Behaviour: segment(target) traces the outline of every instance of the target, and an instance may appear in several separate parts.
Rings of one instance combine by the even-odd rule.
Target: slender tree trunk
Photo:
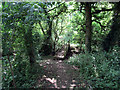
[[[118,41],[118,45],[120,48],[120,37]]]
[[[49,28],[47,32],[48,38],[51,38],[52,32],[52,21],[49,16],[48,26]]]
[[[92,21],[91,8],[91,3],[90,2],[86,2],[85,4],[85,8],[86,18],[86,38],[85,39],[86,51],[90,52],[91,50],[91,45],[92,31]]]
[[[15,82],[13,69],[12,66],[10,59],[9,53],[8,55],[8,59],[10,67],[11,73],[13,80],[13,85],[15,89],[16,90],[16,86]],[[9,51],[10,53],[10,48]]]
[[[39,24],[41,28],[44,35],[45,35],[45,32],[40,21],[39,20]]]
[[[34,62],[35,63],[34,49],[33,44],[32,30],[32,28],[28,28],[30,29],[26,32],[28,33],[25,33],[25,44],[27,49],[27,53],[29,57],[30,62],[31,66]]]
[[[52,19],[51,21],[49,17],[48,26],[49,28],[47,32],[47,37],[46,42],[47,46],[46,44],[47,47],[45,49],[45,53],[46,51],[48,55],[52,53],[52,48],[53,50],[52,44],[53,46],[52,37]]]
[[[70,55],[71,51],[70,48],[70,40],[69,40],[66,46],[65,50],[64,59],[67,59]]]
[[[48,29],[45,36],[44,43],[42,46],[41,50],[44,55],[48,55],[52,53],[52,44],[53,46],[51,37],[52,35],[52,21],[51,17],[50,17],[48,12],[45,10],[45,15],[46,13],[47,19]],[[46,9],[48,8],[43,8]]]
[[[55,53],[56,49],[56,44],[54,40],[53,45],[53,50],[52,55],[55,55],[56,51]]]

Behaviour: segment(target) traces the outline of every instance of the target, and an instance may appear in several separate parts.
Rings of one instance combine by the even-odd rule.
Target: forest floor
[[[56,89],[64,88],[68,88],[73,89],[75,87],[86,87],[86,84],[84,83],[83,78],[80,78],[79,74],[80,72],[78,68],[76,67],[65,63],[64,61],[60,60],[46,59],[48,60],[44,60],[46,61],[39,63],[41,64],[39,65],[44,67],[44,70],[45,74],[41,77],[38,79],[37,87],[50,88],[58,88]]]
[[[45,72],[43,76],[38,78],[38,81],[36,87],[49,88],[54,88],[58,89],[63,88],[70,88],[68,89],[79,88],[77,87],[81,88],[85,88],[87,84],[84,80],[83,77],[78,76],[80,75],[80,69],[79,69],[76,67],[72,65],[70,65],[66,63],[62,60],[53,59],[55,58],[51,56],[52,57],[46,57],[41,61],[43,62],[39,62],[40,66],[43,66],[44,68],[44,72]]]

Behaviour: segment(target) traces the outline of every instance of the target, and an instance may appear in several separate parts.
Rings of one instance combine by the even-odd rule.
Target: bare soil
[[[37,83],[37,87],[48,88],[57,88],[55,89],[67,88],[72,89],[76,87],[79,88],[77,87],[83,88],[87,86],[85,85],[87,84],[83,83],[83,78],[80,78],[79,73],[80,75],[80,72],[78,68],[74,66],[67,64],[63,61],[61,60],[54,60],[51,58],[49,59],[47,59],[40,63],[41,64],[39,65],[44,67],[44,70],[45,74],[41,77],[39,78]]]
[[[49,88],[47,89],[52,88],[60,89],[63,88],[71,89],[78,88],[84,88],[88,85],[86,81],[84,81],[83,77],[80,77],[80,69],[79,69],[76,67],[72,65],[70,65],[64,62],[63,60],[65,60],[64,53],[65,48],[64,50],[64,48],[62,49],[58,52],[56,54],[53,58],[53,56],[46,57],[46,55],[44,59],[43,57],[43,61],[39,63],[41,67],[42,65],[44,68],[44,70],[45,74],[41,77],[38,78],[38,81],[36,87]],[[75,48],[77,47],[72,47],[71,51],[69,52],[72,52],[68,54],[67,54],[69,58],[71,55],[71,53],[73,54],[79,53],[79,49]],[[68,59],[67,57],[66,61]]]

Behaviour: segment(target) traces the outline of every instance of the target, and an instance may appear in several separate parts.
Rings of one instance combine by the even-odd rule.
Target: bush
[[[120,48],[116,47],[114,47],[113,51],[108,53],[104,52],[100,52],[88,54],[89,53],[83,54],[81,54],[71,57],[69,61],[67,62],[74,65],[78,67],[79,67],[80,72],[80,76],[84,77],[86,81],[87,80],[89,82],[92,87],[97,88],[108,88],[106,87],[113,88],[120,88],[120,80],[119,82],[120,78],[120,55],[119,57],[120,53]]]
[[[21,57],[21,55],[17,55],[15,60],[14,60],[12,55],[10,58],[13,69],[15,82],[17,88],[28,88],[33,87],[37,80],[36,80],[37,78],[35,77],[38,77],[43,74],[43,70],[42,67],[40,67],[38,63],[34,63],[36,64],[31,67],[28,59],[26,58],[28,57]],[[15,87],[11,84],[13,84],[13,79],[11,73],[10,66],[9,68],[9,63],[7,57],[3,57],[3,66],[2,64],[3,70],[3,83],[2,87],[5,88],[10,88]]]

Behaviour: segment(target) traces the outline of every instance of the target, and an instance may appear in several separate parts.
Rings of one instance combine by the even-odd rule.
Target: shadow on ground
[[[84,88],[87,86],[85,85],[87,84],[83,83],[83,79],[81,77],[80,79],[79,73],[80,73],[78,68],[74,66],[66,64],[66,63],[61,60],[54,60],[51,58],[49,59],[43,60],[43,62],[40,62],[40,66],[43,66],[44,68],[44,75],[41,76],[43,77],[38,78],[38,83],[37,81],[36,87],[49,88],[54,88],[58,89],[63,88],[68,88],[72,89],[76,87]]]

